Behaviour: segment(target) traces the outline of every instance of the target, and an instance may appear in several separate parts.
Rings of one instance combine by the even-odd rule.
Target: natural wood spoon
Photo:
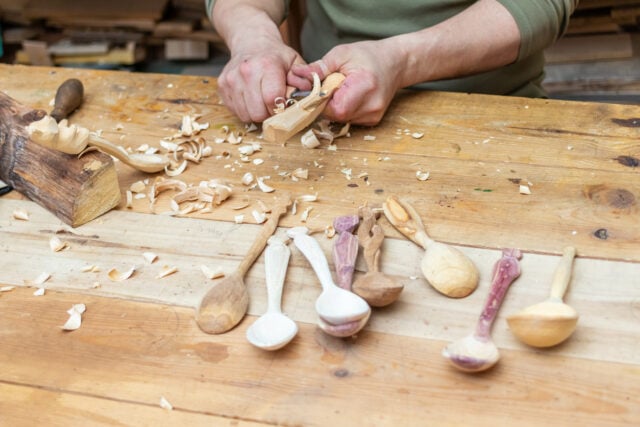
[[[246,336],[249,342],[255,346],[265,350],[277,350],[288,344],[298,332],[298,328],[295,322],[281,311],[281,300],[286,273],[290,256],[290,248],[280,239],[273,236],[268,239],[268,245],[265,251],[265,277],[267,288],[268,306],[267,311],[256,320],[246,331]]]
[[[268,221],[264,224],[252,245],[242,261],[233,273],[224,278],[210,289],[205,295],[196,311],[196,321],[198,325],[205,333],[218,334],[226,332],[238,324],[245,315],[248,307],[249,297],[243,278],[246,273],[253,264],[263,250],[269,237],[273,234],[277,227],[280,216],[284,214],[291,201],[290,197],[286,197],[283,201],[278,202],[272,210],[271,216]]]
[[[380,248],[384,239],[384,232],[381,226],[377,225],[375,215],[369,206],[364,206],[359,209],[359,214],[362,219],[357,232],[359,242],[363,249],[363,256],[368,269],[367,273],[357,278],[352,286],[353,292],[359,295],[369,303],[372,307],[380,307],[388,305],[396,301],[402,291],[404,286],[389,276],[380,271]]]
[[[570,281],[573,261],[575,256],[575,247],[566,247],[563,252],[563,257],[555,272],[549,297],[546,301],[530,306],[507,318],[510,329],[519,340],[531,346],[538,347],[548,347],[556,345],[566,340],[575,330],[579,316],[574,308],[566,304],[562,300]]]
[[[479,372],[489,369],[498,362],[500,356],[498,349],[491,338],[491,328],[508,289],[511,284],[520,274],[520,267],[518,261],[521,257],[521,252],[517,249],[504,249],[501,258],[494,267],[493,277],[490,292],[482,312],[478,320],[475,331],[463,338],[453,342],[443,349],[442,353],[457,369],[467,372]]]
[[[336,325],[354,321],[359,321],[370,314],[370,307],[361,297],[336,285],[333,281],[327,260],[318,242],[312,237],[307,234],[309,230],[305,227],[295,227],[287,230],[287,235],[293,239],[296,246],[306,257],[319,279],[323,289],[315,304],[316,310],[319,316],[331,324]]]
[[[432,240],[426,233],[420,217],[411,205],[394,196],[390,196],[383,204],[383,209],[386,217],[398,230],[411,240],[424,248],[425,252],[421,262],[421,269],[426,279],[436,290],[449,297],[459,298],[467,296],[476,289],[479,279],[479,273],[472,261],[457,249],[451,246]]]

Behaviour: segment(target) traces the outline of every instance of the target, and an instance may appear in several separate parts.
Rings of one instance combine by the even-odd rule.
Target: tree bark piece
[[[45,115],[44,111],[30,109],[0,91],[0,179],[9,184],[16,190],[53,213],[64,222],[74,227],[81,225],[101,215],[116,206],[120,200],[120,192],[115,165],[110,156],[99,152],[88,153],[80,158],[44,147],[30,140],[26,128],[32,122],[40,119]]]

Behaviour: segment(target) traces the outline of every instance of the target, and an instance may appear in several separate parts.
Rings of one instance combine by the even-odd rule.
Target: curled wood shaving
[[[254,180],[254,175],[250,172],[246,172],[241,179],[242,184],[246,186],[248,186],[252,184]]]
[[[253,217],[256,222],[256,224],[260,224],[264,223],[267,219],[267,217],[265,213],[264,212],[260,212],[254,209],[252,212]]]
[[[13,211],[13,218],[17,220],[28,221],[29,219],[29,213],[25,210],[20,208]]]
[[[336,232],[335,227],[334,229],[333,225],[329,225],[325,227],[324,233],[327,238],[331,238],[335,236]]]
[[[165,172],[168,176],[172,177],[177,176],[183,173],[187,166],[187,160],[184,160],[176,167],[169,168],[169,166],[165,166]]]
[[[312,129],[310,129],[301,136],[301,143],[303,147],[311,149],[318,147],[320,144],[320,142]]]
[[[70,317],[66,322],[61,328],[68,331],[77,330],[81,325],[82,318],[82,314],[86,311],[86,306],[83,304],[74,304],[67,312]]]
[[[270,178],[268,177],[258,177],[257,180],[257,184],[260,190],[266,193],[269,193],[275,191],[275,189],[271,187],[264,182],[264,180]]]
[[[64,242],[60,240],[57,236],[53,236],[50,240],[49,243],[50,249],[54,252],[59,252],[70,247],[68,243],[69,242]]]
[[[121,272],[115,268],[113,268],[109,270],[108,275],[109,279],[115,282],[118,282],[123,281],[128,279],[132,276],[135,271],[135,265],[128,270],[123,272]]]

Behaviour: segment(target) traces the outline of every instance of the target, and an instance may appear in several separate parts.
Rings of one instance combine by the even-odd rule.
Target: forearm
[[[253,44],[257,50],[259,45],[266,41],[282,41],[278,26],[285,16],[285,4],[283,0],[217,0],[214,5],[211,19],[217,31],[225,41],[232,54],[237,51],[245,49]]]
[[[432,27],[413,33],[398,36],[385,40],[389,44],[388,48],[396,50],[402,71],[399,76],[398,87],[405,87],[421,82],[453,78],[485,71],[512,63],[517,59],[520,45],[520,32],[514,19],[507,9],[495,0],[480,0],[472,6],[450,19]]]

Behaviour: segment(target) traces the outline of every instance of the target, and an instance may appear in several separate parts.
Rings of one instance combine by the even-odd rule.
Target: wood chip
[[[61,241],[57,236],[53,236],[50,240],[49,243],[50,249],[54,252],[59,252],[65,249],[69,248],[69,244],[66,242]]]
[[[68,331],[77,330],[81,325],[82,318],[82,314],[86,311],[86,306],[83,304],[74,304],[67,312],[70,316],[68,320],[61,328]]]
[[[267,219],[267,217],[265,213],[264,212],[260,212],[256,210],[253,210],[252,213],[253,216],[255,221],[256,221],[256,224],[260,224],[264,223]]]
[[[363,138],[363,140],[368,141],[372,141],[376,140],[376,136],[372,135],[365,135]]]
[[[160,407],[166,410],[173,410],[173,407],[165,397],[161,396],[160,401]]]
[[[175,273],[178,271],[178,268],[174,266],[170,266],[164,265],[161,270],[156,277],[156,279],[164,278],[165,277]]]
[[[38,288],[37,290],[33,292],[33,295],[36,296],[41,296],[45,295],[45,288]]]
[[[424,133],[419,132],[415,132],[411,134],[412,138],[417,139],[421,139],[424,135]]]
[[[416,178],[420,181],[425,181],[429,179],[430,173],[428,172],[416,171]]]
[[[530,189],[529,186],[525,185],[520,185],[519,188],[519,193],[525,195],[530,195],[532,194]]]
[[[209,267],[205,265],[201,265],[201,270],[205,276],[209,279],[215,279],[221,277],[225,275],[224,271],[219,267],[213,268],[209,268]]]
[[[158,257],[157,254],[156,254],[152,252],[144,252],[142,255],[148,264],[152,264],[156,261]]]
[[[13,218],[18,220],[27,221],[29,220],[29,213],[25,210],[20,208],[13,211]]]
[[[141,193],[145,191],[146,186],[143,181],[137,181],[132,184],[131,183],[130,190],[134,193]]]
[[[33,281],[33,285],[38,286],[42,285],[43,284],[48,280],[49,280],[51,276],[49,273],[45,272],[43,272]]]
[[[121,272],[115,268],[113,268],[109,270],[108,275],[109,279],[115,282],[118,282],[123,281],[128,279],[132,276],[135,271],[135,265],[128,270],[123,272]]]
[[[264,182],[265,179],[268,179],[268,177],[258,177],[257,179],[257,183],[260,190],[266,193],[269,193],[275,191],[275,189],[271,187]]]
[[[14,288],[15,290],[15,286],[2,286],[4,287],[0,287],[0,292],[8,292],[13,290]]]

